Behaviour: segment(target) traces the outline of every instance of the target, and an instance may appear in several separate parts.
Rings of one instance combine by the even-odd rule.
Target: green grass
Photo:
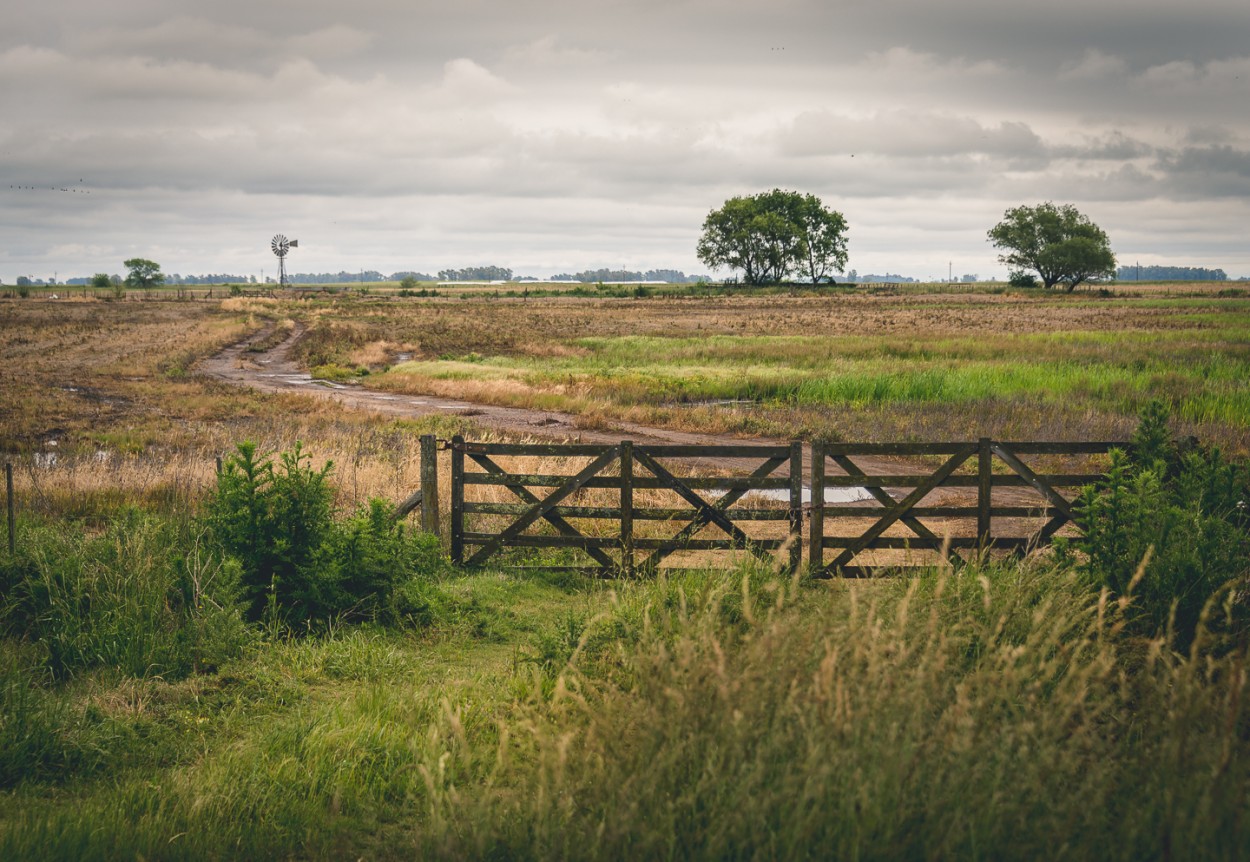
[[[1202,315],[1178,317],[1184,328],[1159,331],[1071,331],[1000,338],[939,338],[883,336],[716,336],[705,338],[617,337],[576,339],[570,343],[582,352],[573,356],[498,355],[483,358],[403,363],[390,372],[399,375],[414,374],[436,380],[512,381],[546,396],[543,407],[575,406],[577,399],[627,405],[724,400],[765,401],[795,406],[850,407],[939,404],[972,406],[993,401],[1035,399],[1130,415],[1156,396],[1170,401],[1177,416],[1190,422],[1246,431],[1250,426],[1250,315]]]
[[[1181,847],[1186,858],[1235,858],[1248,847],[1245,650],[1199,644],[1191,657],[1170,655],[1164,641],[1135,642],[1116,635],[1124,612],[1057,570],[1034,566],[934,575],[911,582],[803,587],[756,568],[606,588],[485,573],[447,581],[442,589],[491,621],[488,632],[454,624],[420,634],[357,628],[306,641],[267,641],[213,675],[174,685],[152,680],[132,684],[121,704],[103,680],[49,696],[71,715],[94,697],[129,732],[113,744],[130,754],[63,782],[44,776],[5,793],[0,815],[0,854],[5,858],[622,858],[1005,857],[1150,858]]]

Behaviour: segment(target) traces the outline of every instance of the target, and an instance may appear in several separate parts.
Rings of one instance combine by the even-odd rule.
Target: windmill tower
[[[271,246],[273,253],[279,258],[279,286],[285,286],[287,282],[285,266],[285,259],[290,249],[298,247],[298,240],[290,239],[289,241],[285,235],[279,233],[274,236],[271,242]]]

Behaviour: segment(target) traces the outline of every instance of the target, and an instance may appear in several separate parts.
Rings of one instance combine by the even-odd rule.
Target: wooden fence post
[[[454,435],[451,444],[451,526],[450,530],[451,550],[451,557],[453,564],[462,565],[464,561],[464,442],[462,435]]]
[[[16,528],[13,471],[11,463],[6,463],[5,468],[7,503],[8,547],[10,556],[15,555],[16,547]]]
[[[620,463],[620,476],[621,480],[620,499],[621,518],[620,523],[622,552],[621,565],[622,572],[628,576],[632,576],[634,568],[633,501],[633,442],[625,439],[621,442]]]
[[[439,531],[439,507],[437,451],[437,438],[433,435],[421,435],[420,440],[420,485],[422,492],[421,528],[425,532],[437,535]]]
[[[809,549],[808,568],[811,573],[815,573],[823,569],[824,509],[824,493],[826,462],[826,455],[824,443],[818,441],[812,443],[811,486],[811,505],[809,527]]]
[[[797,572],[802,563],[802,532],[803,520],[802,501],[803,479],[802,463],[803,457],[802,442],[792,440],[790,448],[789,471],[789,495],[790,499],[789,524],[789,573]]]
[[[977,531],[979,554],[988,555],[992,539],[991,530],[992,520],[992,459],[991,438],[981,437],[978,442],[978,496]]]

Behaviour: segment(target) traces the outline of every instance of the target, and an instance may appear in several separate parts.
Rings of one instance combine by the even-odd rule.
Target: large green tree
[[[705,220],[696,251],[700,260],[711,267],[740,270],[747,284],[777,283],[794,273],[816,281],[843,270],[847,261],[845,220],[841,214],[826,208],[816,196],[775,189],[755,195],[731,198],[721,207],[711,211]]]
[[[133,258],[125,261],[124,265],[129,271],[125,280],[126,285],[133,288],[149,288],[163,284],[165,278],[160,269],[160,265],[153,261],[141,258]]]
[[[1062,283],[1069,293],[1083,282],[1099,278],[1114,278],[1116,271],[1116,261],[1106,233],[1071,205],[1056,205],[1049,201],[1033,206],[1024,205],[1006,210],[1002,221],[988,231],[988,239],[998,248],[1004,250],[998,260],[1015,269],[1036,271],[1047,289]]]

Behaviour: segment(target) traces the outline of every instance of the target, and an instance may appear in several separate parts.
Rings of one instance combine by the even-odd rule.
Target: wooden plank
[[[498,456],[543,457],[597,457],[614,447],[608,444],[521,444],[499,443],[466,443],[464,451],[468,454],[478,454]]]
[[[700,445],[664,444],[658,445],[637,446],[638,451],[643,451],[653,458],[758,458],[762,459],[785,458],[789,456],[791,449],[787,446],[748,445]]]
[[[397,505],[395,510],[392,515],[393,521],[399,521],[403,519],[415,509],[422,505],[424,494],[424,489],[419,489],[412,494]]]
[[[828,456],[879,455],[911,456],[928,455],[954,455],[970,444],[966,442],[931,442],[929,443],[826,443],[825,448]]]
[[[707,524],[714,524],[762,558],[768,557],[761,549],[756,549],[752,540],[743,533],[733,522],[726,518],[724,512],[737,498],[732,491],[725,494],[714,506],[708,503],[696,494],[644,451],[634,450],[638,461],[658,479],[668,483],[669,489],[675,492],[698,510],[699,516],[674,538],[680,539],[693,534]],[[770,472],[778,466],[781,459],[771,459],[755,470],[753,477],[766,470]],[[665,555],[657,550],[644,565],[648,568],[653,567]]]
[[[1036,442],[1026,441],[1013,441],[1003,442],[999,443],[1018,454],[1104,454],[1115,448],[1124,449],[1129,448],[1130,444],[1126,442],[1102,441],[1069,442],[1055,441]]]
[[[588,551],[620,548],[619,537],[591,537],[583,535],[528,535],[522,534],[507,538],[505,547],[554,548],[575,548]],[[464,541],[466,545],[489,546],[498,539],[499,533],[465,532]],[[609,558],[609,566],[614,567],[618,564]]]
[[[928,517],[953,518],[976,518],[980,509],[972,506],[938,506],[926,507],[916,506],[909,512],[919,518]],[[1009,517],[1018,518],[1051,517],[1059,511],[1047,505],[1034,506],[1001,506],[991,507],[990,512],[991,517]],[[830,506],[825,507],[825,518],[859,519],[880,517],[884,510],[878,506]]]
[[[555,517],[609,520],[619,520],[623,511],[619,507],[571,506],[557,506],[549,513]],[[631,516],[635,520],[660,521],[689,521],[697,516],[697,511],[688,507],[674,508],[634,507]],[[726,510],[735,521],[787,521],[790,517],[790,510],[786,508],[757,509],[730,508]],[[465,503],[464,510],[466,514],[482,514],[514,516],[523,514],[530,509],[528,505],[517,503],[479,503],[470,501]],[[876,516],[883,512],[879,507],[870,511]]]
[[[511,525],[498,535],[494,541],[481,548],[474,556],[467,561],[468,566],[479,565],[508,541],[514,538],[557,505],[562,500],[581,489],[588,479],[619,458],[620,446],[614,446],[595,459],[559,488],[555,490],[527,513],[521,516]]]
[[[633,497],[633,473],[634,457],[632,441],[627,440],[620,443],[620,473],[621,483],[620,506],[620,541],[622,550],[621,567],[626,574],[632,574],[634,566],[634,549],[633,518],[634,514]]]
[[[809,524],[808,572],[818,572],[823,566],[823,547],[825,506],[824,501],[826,455],[824,442],[813,442],[811,446],[812,454],[810,485],[812,503]]]
[[[801,442],[793,441],[790,446],[789,469],[790,486],[788,539],[789,543],[789,560],[788,571],[792,573],[797,572],[801,566],[803,549],[802,544],[803,512],[802,502],[803,480],[802,468],[803,448]]]
[[[671,552],[686,550],[743,550],[740,545],[731,539],[700,539],[690,538],[679,541],[674,539],[642,538],[635,538],[635,548],[651,550],[665,550]],[[757,547],[764,550],[776,550],[784,546],[788,539],[751,539],[752,543]]]
[[[954,454],[974,441],[956,442],[894,443],[826,443],[826,452],[830,455],[893,455],[897,456],[948,455]],[[1114,448],[1127,448],[1129,444],[1124,442],[1104,441],[1075,442],[1053,441],[1017,441],[1005,443],[1011,450],[1026,454],[1103,454]]]
[[[992,485],[993,473],[991,441],[989,437],[981,437],[978,442],[978,480],[977,533],[980,546],[983,550],[990,547],[992,519]]]
[[[757,476],[747,477],[731,476],[727,477],[688,477],[680,479],[686,487],[704,490],[774,490],[789,489],[789,477]],[[560,487],[569,478],[565,475],[508,473],[503,474],[465,473],[463,481],[466,485],[503,485],[511,487]],[[665,481],[654,477],[635,475],[632,486],[636,489],[665,489],[670,487]],[[583,487],[620,489],[620,478],[616,476],[599,476],[592,479]]]
[[[553,511],[548,513],[543,517],[550,523],[564,536],[577,536],[582,534],[577,528],[565,521],[560,513]],[[529,505],[521,505],[522,511],[516,512],[518,516],[526,514],[530,506],[540,503],[540,499],[523,487],[510,487],[511,492]],[[500,474],[505,473],[504,469],[486,455],[474,454],[469,457],[490,472]],[[593,549],[588,551],[591,557],[604,566],[615,566],[616,562],[609,556]],[[463,507],[466,513],[488,504],[471,504],[466,503]],[[509,504],[494,504],[502,507]]]
[[[915,550],[940,550],[945,542],[949,542],[952,549],[979,549],[979,538],[969,536],[934,539],[922,539],[918,537],[897,536],[891,537],[882,536],[874,539],[867,551],[908,549]],[[1026,546],[1033,542],[1032,538],[1016,537],[1002,537],[995,540],[994,547],[1000,549],[1006,549]],[[853,547],[859,537],[839,537],[825,537],[823,547],[833,549]]]
[[[914,487],[926,479],[927,475],[911,474],[877,475],[869,474],[862,479],[852,476],[827,476],[826,487],[864,487],[871,492],[871,488],[903,488]],[[1105,478],[1102,474],[1038,474],[1040,478],[1053,487],[1076,487],[1096,483]],[[980,480],[977,475],[951,475],[942,482],[942,487],[979,487]],[[993,475],[992,487],[1025,487],[1031,484],[1022,477],[1013,475]]]
[[[454,564],[459,565],[463,564],[464,545],[463,541],[464,527],[464,481],[466,477],[464,467],[464,440],[459,434],[452,437],[451,450],[451,522],[451,559]]]
[[[422,531],[435,535],[439,534],[440,503],[438,489],[437,441],[436,435],[422,435],[420,439],[420,481],[423,498],[421,521]]]
[[[616,537],[560,536],[543,536],[522,534],[508,539],[506,547],[549,548],[571,548],[587,550],[620,548],[620,540]],[[672,539],[635,537],[635,548],[647,550],[662,549],[672,552],[686,550],[745,550],[731,538],[711,539],[690,538],[679,541]],[[464,533],[465,545],[486,546],[498,537],[496,533],[469,532]],[[781,548],[788,540],[776,538],[751,540],[761,547],[770,550]],[[615,568],[617,564],[613,561],[610,568]]]
[[[937,487],[971,456],[976,450],[976,444],[968,444],[953,456],[910,494],[883,515],[879,521],[843,552],[830,564],[835,567],[846,564],[858,553],[867,547],[929,493]]]

